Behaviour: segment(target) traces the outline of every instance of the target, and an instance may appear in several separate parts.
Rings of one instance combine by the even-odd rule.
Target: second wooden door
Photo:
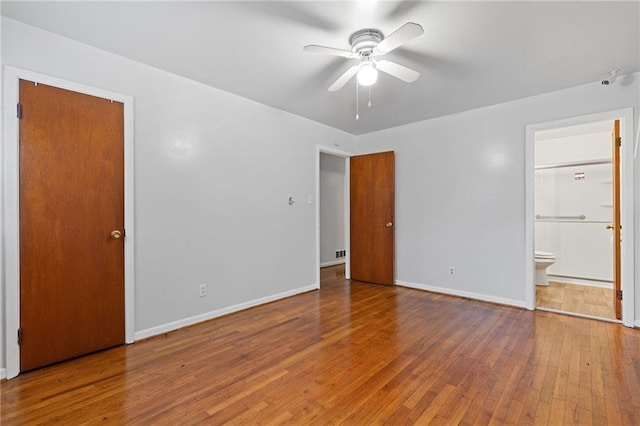
[[[350,157],[350,200],[351,278],[355,280],[388,285],[394,285],[394,237],[395,169],[394,152],[385,152],[372,154]]]

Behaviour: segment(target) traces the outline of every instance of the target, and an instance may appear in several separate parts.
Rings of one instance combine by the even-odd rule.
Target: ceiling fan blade
[[[376,64],[376,68],[383,72],[409,83],[413,82],[419,78],[420,74],[419,72],[414,70],[390,61],[384,60],[378,60]]]
[[[359,65],[355,65],[351,67],[344,73],[327,89],[331,92],[339,91],[358,71],[360,67]]]
[[[334,48],[324,46],[314,45],[308,45],[303,47],[304,52],[319,53],[328,54],[348,58],[356,58],[358,55],[350,51]]]
[[[377,51],[381,54],[387,53],[407,42],[418,37],[424,33],[422,26],[412,22],[408,22],[380,42],[376,47]]]

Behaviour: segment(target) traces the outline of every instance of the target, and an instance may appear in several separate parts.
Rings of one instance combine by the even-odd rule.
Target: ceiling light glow
[[[374,65],[370,63],[366,63],[361,66],[357,74],[357,78],[358,82],[361,86],[370,86],[374,84],[377,80],[378,73]]]

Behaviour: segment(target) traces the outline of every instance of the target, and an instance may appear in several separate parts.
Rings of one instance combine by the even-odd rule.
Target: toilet
[[[556,260],[556,256],[552,253],[541,251],[535,250],[535,281],[536,285],[541,286],[548,286],[549,284],[547,273],[547,268],[553,264],[554,264]]]

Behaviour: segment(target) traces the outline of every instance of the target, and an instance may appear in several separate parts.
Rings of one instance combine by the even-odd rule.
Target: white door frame
[[[19,100],[19,80],[22,79],[124,103],[124,177],[125,225],[126,235],[124,243],[125,293],[125,343],[134,343],[134,193],[134,152],[133,97],[88,86],[9,66],[4,71],[4,102],[5,108],[3,112],[4,130],[3,146],[4,160],[0,170],[3,180],[4,197],[0,203],[3,216],[2,231],[2,250],[5,255],[4,272],[0,263],[0,273],[5,289],[5,308],[6,318],[4,334],[6,370],[7,379],[18,375],[20,370],[20,350],[17,341],[17,332],[20,322],[20,291],[19,272],[20,268],[19,249],[19,126],[15,108],[6,106],[17,105]]]
[[[350,184],[350,163],[349,158],[355,154],[344,151],[324,146],[316,145],[316,173],[315,178],[316,186],[315,190],[316,208],[316,288],[320,288],[320,190],[320,154],[323,153],[343,158],[345,162],[344,197],[344,246],[346,251],[345,264],[345,278],[350,280]]]
[[[625,236],[621,242],[621,288],[624,295],[622,303],[622,322],[625,326],[633,327],[635,316],[634,308],[635,294],[634,272],[635,254],[634,240],[635,236],[634,225],[634,177],[633,108],[626,108],[617,110],[529,125],[526,126],[525,167],[525,223],[525,261],[526,305],[528,309],[535,310],[535,303],[534,228],[534,152],[535,132],[545,130],[589,123],[599,121],[612,121],[620,118],[621,126],[621,135],[623,142],[621,152],[621,224]]]

